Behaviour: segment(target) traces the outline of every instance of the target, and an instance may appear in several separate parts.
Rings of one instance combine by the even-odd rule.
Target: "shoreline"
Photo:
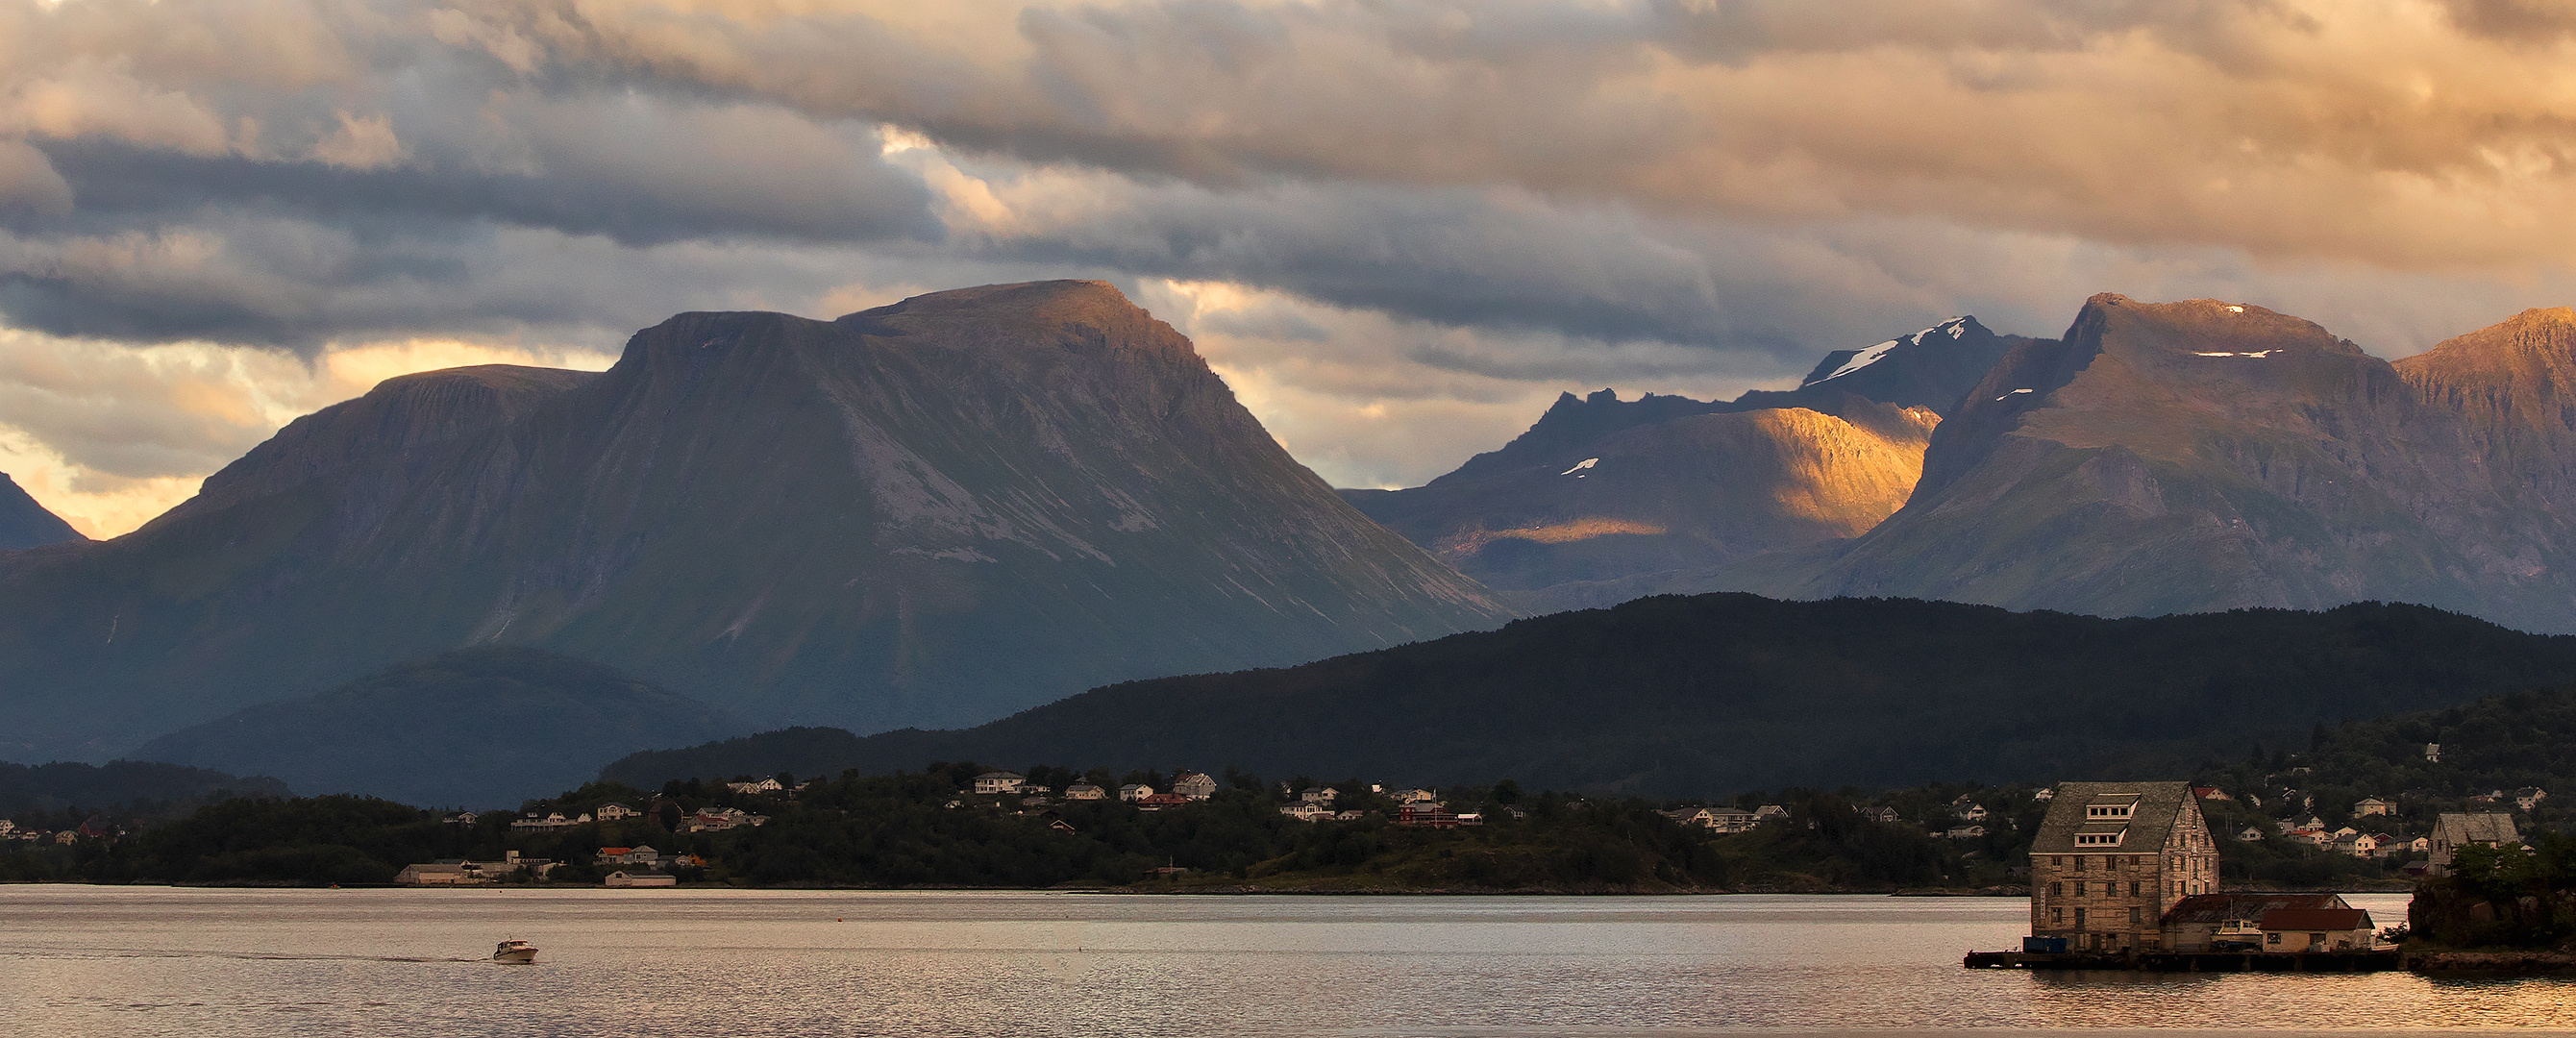
[[[1249,884],[1181,884],[1166,882],[1104,886],[1061,886],[1045,887],[945,885],[881,886],[684,884],[667,887],[611,887],[588,883],[525,883],[457,885],[353,884],[310,885],[280,882],[152,883],[87,882],[0,882],[0,889],[41,886],[234,890],[412,890],[505,891],[630,890],[646,894],[661,891],[791,891],[1040,893],[1061,894],[1238,896],[1495,897],[1715,897],[1771,895],[1988,899],[2029,897],[2028,888],[1836,888],[1793,886],[1776,887],[1629,889],[1562,887],[1487,888],[1483,887],[1284,887]],[[2379,889],[2343,886],[2307,888],[2255,888],[2243,892],[2366,894],[2406,894],[2409,889]],[[2460,954],[2522,954],[2502,952],[2477,952]]]

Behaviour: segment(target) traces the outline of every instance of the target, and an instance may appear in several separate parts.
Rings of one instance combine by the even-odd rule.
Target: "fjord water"
[[[2576,1027],[2576,985],[2553,981],[2437,982],[2402,974],[2340,976],[2039,974],[1960,969],[1964,950],[2010,946],[2023,930],[2023,902],[2010,899],[1905,899],[1863,896],[1592,897],[1154,897],[1074,894],[719,891],[405,890],[285,891],[24,886],[0,888],[0,1016],[16,1034],[73,1035],[1540,1035],[1917,1028],[2160,1028],[2287,1032],[2396,1027]],[[534,967],[480,961],[503,937],[529,939],[544,950]],[[2353,897],[2383,922],[2403,918],[2403,896]]]

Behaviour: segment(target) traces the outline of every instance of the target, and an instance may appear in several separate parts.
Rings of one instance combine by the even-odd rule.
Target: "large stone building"
[[[2073,951],[2112,951],[2162,948],[2164,915],[2185,898],[2217,891],[2219,854],[2187,782],[2061,783],[2032,846],[2032,934],[2041,937],[2064,937]]]

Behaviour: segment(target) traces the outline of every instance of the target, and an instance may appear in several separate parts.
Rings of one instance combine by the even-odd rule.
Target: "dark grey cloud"
[[[2576,7],[2559,0],[2445,0],[2444,4],[2454,21],[2464,29],[2488,38],[2534,43],[2556,43],[2576,34]]]

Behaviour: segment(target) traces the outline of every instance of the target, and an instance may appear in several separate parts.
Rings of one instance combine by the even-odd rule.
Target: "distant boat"
[[[523,940],[506,940],[499,943],[491,957],[494,962],[509,964],[531,964],[538,952],[538,948]]]

